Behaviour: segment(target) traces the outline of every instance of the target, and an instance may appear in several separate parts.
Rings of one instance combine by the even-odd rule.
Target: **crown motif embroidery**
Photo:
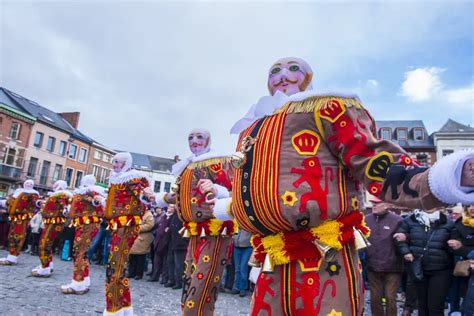
[[[332,123],[336,122],[346,111],[346,108],[342,101],[338,99],[330,99],[325,105],[321,107],[319,111],[322,118],[324,118]]]
[[[315,132],[307,129],[304,129],[297,133],[292,137],[292,144],[295,150],[301,155],[308,156],[315,155],[319,147],[320,143],[320,139],[319,135]]]

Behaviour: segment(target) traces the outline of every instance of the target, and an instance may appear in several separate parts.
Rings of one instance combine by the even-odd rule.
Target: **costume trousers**
[[[9,244],[9,251],[10,255],[15,256],[19,256],[24,244],[26,239],[27,231],[30,220],[23,220],[19,221],[10,223],[10,229],[8,238]]]
[[[193,236],[189,243],[186,257],[183,293],[181,303],[184,316],[206,316],[214,314],[215,303],[217,299],[219,291],[219,286],[224,268],[231,258],[232,250],[232,239],[224,236],[209,236],[202,238],[198,236]]]
[[[41,234],[39,245],[39,256],[42,268],[48,268],[53,258],[52,256],[53,252],[53,244],[55,240],[62,231],[64,224],[54,224],[46,224]]]
[[[87,255],[91,242],[97,233],[99,228],[99,223],[93,223],[89,224],[85,224],[76,228],[75,234],[74,247],[73,245],[74,251],[73,280],[80,282],[84,281],[84,278],[89,276],[89,263]]]
[[[370,288],[370,292],[371,312],[373,316],[397,316],[397,304],[396,302],[397,292],[400,286],[401,280],[401,273],[383,272],[377,272],[369,270],[367,275]],[[386,310],[382,304],[382,298],[386,298]]]
[[[139,225],[132,226],[121,227],[112,232],[111,249],[108,266],[106,272],[106,282],[105,286],[106,296],[106,309],[108,313],[120,311],[120,310],[131,306],[131,297],[128,279],[125,274],[129,258],[129,251],[138,235],[139,229]]]

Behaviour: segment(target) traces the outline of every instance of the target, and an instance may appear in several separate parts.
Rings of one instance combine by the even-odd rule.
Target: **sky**
[[[211,131],[213,150],[232,153],[238,140],[229,134],[230,127],[261,97],[269,94],[266,85],[269,67],[280,57],[295,56],[305,59],[314,69],[313,88],[322,92],[357,94],[376,120],[423,120],[429,133],[436,131],[450,118],[464,124],[474,125],[474,8],[473,1],[243,1],[197,2],[169,1],[0,1],[0,85],[58,112],[79,111],[81,115],[79,130],[108,147],[170,158],[177,154],[183,157],[190,155],[187,143],[188,131],[199,126]]]

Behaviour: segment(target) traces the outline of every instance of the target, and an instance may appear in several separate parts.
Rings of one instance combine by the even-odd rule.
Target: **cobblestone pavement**
[[[86,295],[65,295],[60,292],[60,286],[69,283],[72,277],[72,262],[61,261],[56,255],[54,259],[55,270],[51,278],[36,278],[31,276],[31,269],[40,264],[38,257],[29,254],[21,253],[18,266],[0,266],[0,315],[97,315],[102,313],[105,307],[104,281],[105,275],[105,266],[90,265],[91,281],[91,289]],[[166,288],[156,282],[146,282],[145,279],[139,280],[130,280],[133,306],[136,315],[180,315],[180,302],[181,291]],[[220,292],[216,307],[216,315],[248,315],[250,301],[249,297],[242,298],[238,296]],[[5,257],[8,252],[1,250],[0,257]]]
[[[47,315],[101,315],[105,307],[104,281],[105,275],[105,266],[90,265],[91,281],[91,289],[86,295],[65,295],[61,293],[60,286],[69,283],[72,277],[72,262],[61,261],[56,255],[54,259],[55,270],[51,278],[36,278],[31,276],[31,269],[40,264],[37,256],[33,256],[22,252],[19,258],[19,264],[15,266],[0,266],[0,315],[36,315],[40,316]],[[156,282],[146,282],[145,279],[139,280],[130,280],[134,311],[136,315],[180,315],[180,301],[181,291],[169,289]],[[216,307],[216,316],[224,316],[249,315],[250,297],[241,298],[235,295],[220,292]],[[0,249],[0,257],[5,257],[7,252]],[[367,298],[365,310],[370,311],[369,301]],[[399,304],[399,316],[402,308]],[[370,315],[369,311],[364,314]]]

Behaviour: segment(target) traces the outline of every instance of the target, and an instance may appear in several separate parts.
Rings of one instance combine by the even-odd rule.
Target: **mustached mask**
[[[189,147],[192,153],[197,156],[201,155],[210,151],[211,139],[211,137],[210,132],[205,129],[203,129],[197,128],[199,129],[194,129],[189,133],[188,138]]]
[[[23,188],[25,189],[29,189],[29,190],[33,189],[34,185],[34,181],[30,179],[28,180],[26,180],[23,184]]]
[[[275,62],[270,69],[268,77],[268,88],[271,95],[275,95],[276,91],[280,91],[289,96],[296,93],[304,91],[310,86],[313,76],[313,72],[309,64],[300,58],[292,57],[286,57],[288,58],[283,58]]]
[[[96,179],[94,175],[90,174],[85,176],[81,179],[80,186],[81,188],[86,187],[91,187],[95,185],[96,183]]]
[[[123,152],[116,154],[112,159],[112,164],[113,170],[115,173],[119,173],[127,171],[131,169],[133,160],[131,154],[128,152]]]

